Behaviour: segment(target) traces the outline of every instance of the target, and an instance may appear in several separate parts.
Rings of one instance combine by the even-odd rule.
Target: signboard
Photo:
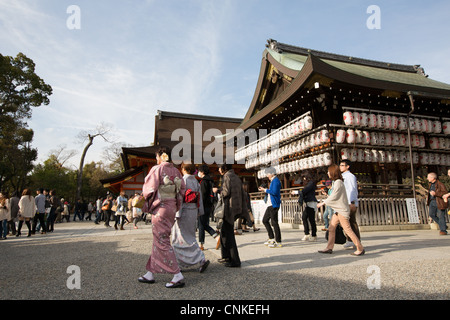
[[[408,198],[404,200],[406,200],[407,210],[408,215],[409,223],[418,224],[420,223],[417,206],[416,202],[414,198]]]
[[[255,221],[262,221],[265,212],[267,207],[266,203],[262,200],[252,200],[251,203],[252,211]],[[278,213],[278,222],[282,224],[282,217],[281,208],[280,206]]]

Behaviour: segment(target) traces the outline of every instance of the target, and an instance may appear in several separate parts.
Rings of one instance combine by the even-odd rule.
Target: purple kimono
[[[174,251],[171,245],[171,231],[175,221],[175,214],[180,209],[185,192],[185,183],[179,170],[172,165],[174,164],[167,162],[163,162],[159,165],[154,166],[146,177],[143,187],[143,195],[147,201],[143,211],[153,213],[152,222],[153,243],[152,252],[146,266],[147,271],[154,273],[165,273],[176,274],[180,271]]]

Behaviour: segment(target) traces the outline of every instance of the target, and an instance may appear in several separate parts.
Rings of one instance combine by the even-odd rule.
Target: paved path
[[[151,225],[139,224],[139,230],[133,229],[131,224],[118,231],[88,221],[56,224],[54,233],[45,235],[37,234],[27,239],[23,234],[20,238],[12,237],[0,242],[0,300],[26,299],[125,300],[158,300],[162,299],[189,300],[273,300],[330,299],[407,300],[411,299],[434,300],[448,300],[450,280],[450,236],[439,236],[437,230],[421,230],[378,232],[363,232],[361,236],[367,252],[363,257],[353,257],[338,244],[332,255],[323,255],[316,252],[325,247],[324,232],[319,232],[317,242],[301,242],[302,230],[282,226],[283,248],[267,248],[262,243],[268,238],[262,225],[259,232],[250,232],[236,237],[242,262],[242,268],[227,268],[216,261],[220,256],[220,250],[215,250],[215,241],[207,234],[205,256],[212,261],[206,272],[201,274],[194,270],[185,271],[186,283],[185,288],[170,290],[163,285],[171,279],[171,275],[157,275],[157,283],[150,285],[138,283],[137,278],[145,272],[145,267],[151,248]],[[67,283],[73,272],[70,266],[76,266],[80,272],[80,289],[69,289]]]

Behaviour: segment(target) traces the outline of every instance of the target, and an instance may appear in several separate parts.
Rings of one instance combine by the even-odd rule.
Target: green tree
[[[31,118],[32,114],[31,108],[49,104],[49,97],[52,93],[52,89],[50,85],[46,84],[35,72],[35,66],[34,62],[23,54],[19,53],[15,58],[0,54],[0,189],[21,190],[28,184],[27,175],[33,168],[32,162],[37,158],[37,150],[31,147],[31,143],[34,135],[33,130],[29,129],[26,121]]]
[[[54,189],[59,196],[62,196],[73,201],[75,197],[76,189],[76,171],[63,167],[55,155],[51,154],[48,159],[44,161],[44,163],[36,165],[30,177],[30,186],[34,189],[42,188],[49,189]]]

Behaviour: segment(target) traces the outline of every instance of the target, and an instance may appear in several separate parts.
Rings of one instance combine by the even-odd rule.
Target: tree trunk
[[[81,195],[82,185],[82,177],[84,164],[84,160],[87,152],[90,147],[91,146],[92,146],[95,135],[93,136],[89,134],[88,136],[89,140],[88,144],[86,145],[84,149],[81,157],[80,162],[77,179],[76,199],[80,199]]]

